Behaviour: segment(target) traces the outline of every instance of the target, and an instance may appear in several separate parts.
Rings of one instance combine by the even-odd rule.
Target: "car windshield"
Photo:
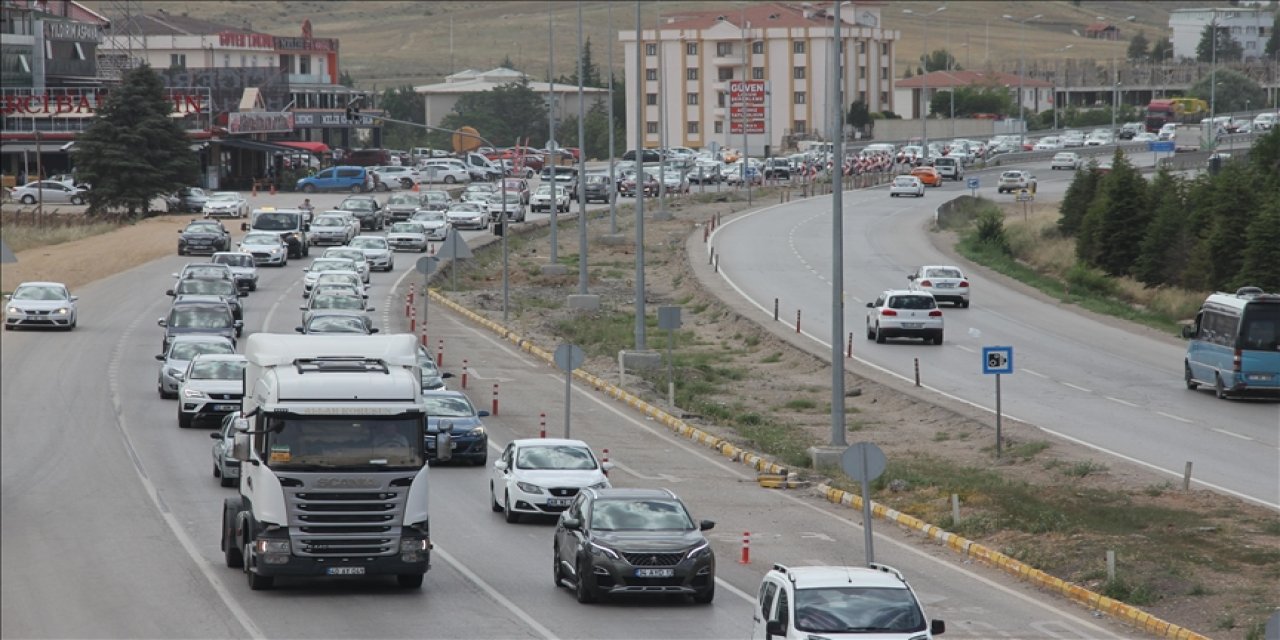
[[[433,417],[471,417],[476,414],[469,401],[464,397],[449,395],[447,396],[428,396],[424,397],[427,414]]]
[[[175,294],[180,295],[186,294],[232,296],[236,295],[237,290],[231,282],[224,279],[216,280],[212,279],[191,278],[180,281],[175,288]]]
[[[342,210],[358,212],[372,211],[374,208],[372,200],[358,199],[360,200],[347,200],[342,202],[338,208]]]
[[[168,358],[172,360],[178,360],[182,361],[191,360],[197,355],[204,354],[230,354],[235,353],[234,349],[228,342],[218,341],[201,341],[197,342],[185,341],[178,341],[172,345]]]
[[[246,235],[241,242],[242,245],[280,245],[281,241],[280,236],[273,234],[252,233]]]
[[[410,204],[415,206],[419,204],[419,198],[417,195],[408,193],[399,193],[393,195],[388,199],[387,204]]]
[[[515,461],[517,469],[536,470],[592,470],[597,468],[596,462],[587,448],[576,446],[556,445],[558,446],[529,446],[520,448]]]
[[[207,202],[237,202],[240,194],[232,192],[215,192],[207,197]]]
[[[552,193],[552,187],[548,185],[542,185],[537,188],[535,195],[548,195]],[[556,189],[557,193],[559,193],[560,189]]]
[[[622,499],[602,499],[596,501],[591,509],[590,529],[602,531],[627,530],[693,530],[693,523],[684,508],[678,502],[668,500]]]
[[[364,310],[364,303],[362,299],[354,296],[346,295],[323,295],[316,296],[312,303],[311,309],[329,309],[360,310]]]
[[[348,316],[319,316],[312,318],[308,326],[309,332],[354,333],[367,333],[364,322],[360,318]]]
[[[67,300],[68,298],[65,288],[59,286],[43,285],[29,286],[20,287],[10,296],[15,300]]]
[[[291,230],[296,228],[298,215],[289,213],[260,213],[254,220],[253,226],[257,229],[268,230]]]
[[[342,219],[334,217],[321,217],[312,222],[312,227],[343,227],[347,224]]]
[[[361,249],[384,249],[388,247],[385,239],[380,237],[364,237],[353,239],[349,244],[350,247]]]
[[[446,217],[442,212],[421,212],[414,215],[413,220],[418,222],[435,223],[443,223]]]
[[[923,295],[900,295],[892,296],[889,300],[888,307],[894,309],[920,310],[937,308],[933,296]]]
[[[463,213],[467,214],[472,213],[479,213],[483,211],[479,204],[472,203],[461,203],[450,209],[449,213]]]
[[[910,178],[899,177],[901,178],[896,179],[895,184],[898,186],[913,186],[915,181]]]
[[[186,233],[206,233],[221,234],[222,229],[217,223],[211,223],[197,222],[188,225],[185,230]]]
[[[398,233],[419,234],[423,232],[423,228],[417,224],[400,222],[402,223],[394,223],[389,230],[390,233]]]
[[[359,286],[359,277],[353,274],[344,274],[326,273],[318,276],[317,285],[336,284],[355,286]]]
[[[242,360],[215,360],[213,361],[200,361],[193,364],[189,379],[242,380],[242,373],[247,363]]]
[[[441,202],[447,203],[450,199],[447,193],[435,191],[429,191],[424,194],[426,201],[434,203]]]
[[[952,278],[959,279],[964,277],[958,269],[950,268],[932,268],[926,270],[925,277],[940,278]]]
[[[212,259],[213,263],[225,264],[232,267],[253,267],[254,263],[251,255],[245,254],[228,253],[224,254],[215,254]]]
[[[314,260],[308,272],[315,273],[333,270],[354,270],[355,265],[348,259],[331,258]]]
[[[347,259],[357,263],[358,264],[365,261],[365,257],[361,251],[350,249],[331,249],[324,254],[326,258],[330,257]]]
[[[921,609],[909,590],[904,588],[838,586],[834,587],[799,589],[795,590],[795,625],[798,630],[810,633],[830,634],[845,633],[908,633],[925,630],[926,624]]]
[[[182,273],[182,279],[193,278],[228,278],[229,268],[224,265],[202,265],[198,266],[187,266]]]
[[[229,310],[210,307],[183,307],[172,309],[167,323],[169,327],[180,328],[224,329],[232,326],[232,317]]]

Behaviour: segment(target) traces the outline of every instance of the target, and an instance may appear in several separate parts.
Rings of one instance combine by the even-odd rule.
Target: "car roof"
[[[234,361],[247,362],[246,355],[233,353],[234,354],[197,354],[193,361]]]
[[[171,345],[180,342],[217,342],[231,344],[231,339],[225,336],[206,334],[182,334],[171,337]]]
[[[963,273],[963,269],[957,266],[951,265],[923,265],[919,268],[923,270],[928,269],[954,269]]]
[[[525,439],[517,439],[510,442],[517,447],[546,446],[574,446],[586,448],[591,448],[584,441],[580,440],[557,438],[529,438]]]
[[[622,488],[608,488],[606,489],[596,489],[592,490],[595,496],[600,499],[650,499],[654,498],[672,500],[678,500],[678,497],[673,492],[668,489]]]
[[[891,296],[922,295],[932,297],[931,293],[923,291],[909,290],[884,290],[881,295],[887,297]]]
[[[31,286],[58,286],[66,288],[66,286],[64,283],[48,281],[33,281],[29,282],[24,282],[19,284],[18,287]]]
[[[848,587],[869,587],[899,589],[908,589],[908,585],[895,570],[879,570],[872,568],[852,566],[809,566],[787,567],[782,571],[775,566],[774,571],[788,576],[798,589],[847,586]]]

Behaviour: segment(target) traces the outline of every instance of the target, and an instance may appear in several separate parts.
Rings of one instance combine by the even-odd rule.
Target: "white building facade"
[[[432,126],[439,126],[443,118],[453,111],[458,101],[468,94],[490,91],[504,85],[526,83],[531,91],[541,96],[545,102],[552,100],[549,105],[557,122],[561,122],[568,116],[577,117],[579,112],[578,91],[576,84],[536,82],[530,81],[526,74],[515,70],[500,67],[484,72],[468,69],[446,77],[443,83],[415,86],[414,91],[424,96],[425,110],[425,123]],[[587,111],[598,101],[607,101],[608,89],[585,87],[583,101]],[[539,147],[544,141],[535,141]]]
[[[1212,22],[1216,13],[1218,25],[1229,31],[1232,38],[1240,43],[1246,60],[1263,57],[1267,42],[1272,34],[1276,10],[1274,6],[1261,7],[1235,7],[1173,10],[1170,14],[1169,23],[1172,33],[1171,39],[1175,58],[1196,58],[1197,47],[1206,26]]]
[[[834,66],[832,41],[837,32],[830,11],[819,4],[754,3],[744,7],[725,6],[722,10],[665,15],[660,28],[643,30],[638,44],[635,30],[618,33],[624,45],[624,75],[626,79],[627,137],[624,148],[635,147],[637,121],[637,97],[643,92],[644,146],[648,148],[663,146],[708,147],[715,143],[726,147],[743,148],[745,136],[731,122],[730,83],[745,80],[764,81],[766,90],[762,114],[746,116],[764,120],[763,132],[746,134],[746,152],[760,156],[768,146],[775,153],[801,139],[829,139],[830,75]],[[862,100],[872,112],[893,111],[894,48],[899,32],[880,28],[880,5],[848,3],[842,6],[839,36],[843,42],[843,81],[842,118],[851,102]],[[637,55],[643,56],[644,76],[636,82]]]

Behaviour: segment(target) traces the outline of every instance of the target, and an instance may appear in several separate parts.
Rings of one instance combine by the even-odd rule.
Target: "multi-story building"
[[[1276,11],[1274,7],[1250,7],[1236,6],[1227,8],[1177,9],[1170,12],[1169,23],[1172,33],[1171,39],[1174,56],[1180,58],[1196,58],[1198,45],[1206,27],[1216,19],[1217,24],[1229,33],[1231,37],[1241,45],[1245,60],[1264,57],[1266,45],[1272,34]]]
[[[442,119],[454,110],[456,103],[466,95],[493,90],[504,85],[525,83],[532,92],[541,96],[552,112],[552,116],[558,123],[568,116],[577,116],[579,109],[576,84],[538,82],[530,80],[527,74],[516,70],[500,67],[484,72],[468,69],[447,76],[444,82],[413,87],[415,92],[423,95],[425,106],[425,124],[438,127]],[[594,87],[584,87],[585,109],[598,101],[607,100],[608,90]]]
[[[744,146],[743,130],[748,154],[791,147],[796,140],[829,137],[829,109],[834,37],[842,40],[842,115],[850,103],[861,100],[872,112],[893,111],[894,47],[900,33],[880,27],[880,5],[871,1],[842,4],[839,29],[826,5],[770,2],[715,10],[665,15],[657,28],[641,31],[620,31],[626,75],[628,147],[635,145],[638,93],[643,93],[644,146]],[[637,56],[642,56],[643,77],[635,82]],[[743,103],[733,110],[735,96]]]

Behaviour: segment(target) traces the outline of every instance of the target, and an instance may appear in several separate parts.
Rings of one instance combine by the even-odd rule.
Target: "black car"
[[[213,253],[230,250],[231,244],[231,236],[229,231],[219,222],[215,220],[192,220],[185,229],[179,231],[180,236],[177,251],[178,255],[186,255],[196,253]]]
[[[379,230],[384,228],[386,223],[385,213],[374,196],[356,195],[344,199],[336,209],[349,212],[358,219],[362,230]]]
[[[555,585],[573,587],[579,602],[590,603],[602,595],[627,594],[665,595],[689,595],[698,603],[711,603],[715,592],[715,555],[702,532],[713,528],[714,522],[705,520],[695,523],[682,501],[669,489],[588,489],[581,490],[569,508],[562,512],[554,535],[553,564]]]
[[[157,324],[165,329],[161,352],[167,352],[171,339],[177,335],[207,335],[224,336],[234,343],[243,325],[242,321],[235,320],[229,305],[219,300],[175,300],[166,316],[159,319]]]
[[[187,187],[165,197],[168,213],[202,213],[208,194],[202,189],[194,187]]]
[[[590,174],[586,175],[585,197],[586,202],[589,203],[597,200],[604,203],[608,203],[613,200],[616,192],[614,183],[609,179],[608,174]]]
[[[240,298],[244,295],[235,282],[223,279],[193,277],[180,280],[175,284],[174,288],[166,291],[166,295],[177,298],[177,297],[197,295],[202,296],[216,296],[222,299],[231,309],[235,320],[243,321],[243,309]]]
[[[644,164],[653,163],[660,163],[662,159],[660,154],[657,150],[649,149],[643,149],[642,156],[641,162]],[[622,157],[623,161],[635,161],[635,150],[633,149],[625,152]]]

